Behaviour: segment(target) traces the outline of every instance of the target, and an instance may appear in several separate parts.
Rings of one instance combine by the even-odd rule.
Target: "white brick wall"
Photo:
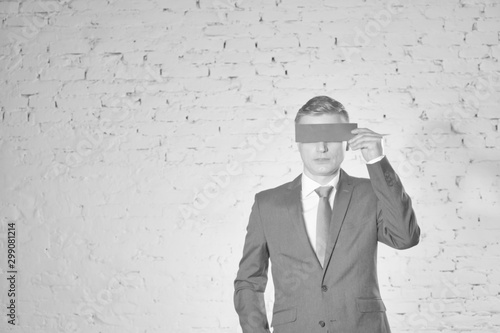
[[[232,284],[240,259],[246,226],[254,193],[293,179],[302,168],[293,140],[293,116],[303,103],[317,94],[327,94],[347,105],[353,120],[380,133],[387,133],[386,152],[412,196],[423,232],[420,246],[401,253],[381,245],[379,253],[380,282],[394,332],[500,332],[500,229],[499,225],[500,171],[499,99],[500,85],[500,2],[492,0],[265,1],[261,0],[57,0],[0,0],[0,233],[2,281],[6,282],[6,223],[16,220],[18,232],[17,326],[6,324],[7,287],[1,283],[1,332],[240,332],[232,303]],[[343,166],[354,175],[367,176],[359,155],[351,154]],[[273,287],[270,283],[266,302],[271,306]]]

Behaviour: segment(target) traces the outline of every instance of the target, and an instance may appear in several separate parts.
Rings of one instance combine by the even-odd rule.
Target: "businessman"
[[[292,181],[275,188],[258,193],[251,211],[242,257],[235,282],[234,303],[244,333],[257,333],[270,332],[270,325],[275,333],[388,333],[390,329],[379,289],[377,275],[377,243],[381,242],[396,249],[407,249],[419,243],[420,230],[409,198],[400,180],[384,154],[381,135],[349,123],[349,116],[342,104],[327,96],[319,96],[310,100],[298,111],[295,121],[295,137],[303,164],[303,172]],[[367,164],[369,179],[350,177],[341,167],[346,150],[360,151]],[[272,321],[269,325],[264,304],[264,292],[266,287],[269,263],[271,264],[275,293]]]

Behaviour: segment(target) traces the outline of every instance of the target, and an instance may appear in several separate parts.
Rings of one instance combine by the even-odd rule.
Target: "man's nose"
[[[326,142],[318,142],[316,146],[318,152],[322,152],[323,153],[328,151],[328,147]]]

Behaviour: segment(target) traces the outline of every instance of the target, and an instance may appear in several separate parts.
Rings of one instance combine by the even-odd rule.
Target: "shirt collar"
[[[313,193],[318,187],[325,186],[332,186],[336,189],[339,181],[340,169],[339,171],[335,177],[328,183],[326,185],[322,185],[313,180],[304,173],[302,173],[301,183],[302,189],[302,198],[305,198]]]

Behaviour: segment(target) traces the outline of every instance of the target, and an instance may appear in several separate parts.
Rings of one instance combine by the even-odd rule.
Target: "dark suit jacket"
[[[390,329],[385,312],[386,308],[381,298],[377,277],[377,241],[397,249],[405,249],[418,244],[420,232],[409,197],[385,156],[380,162],[367,165],[370,179],[351,177],[342,170],[335,198],[324,269],[320,265],[308,238],[302,213],[301,196],[301,177],[278,187],[258,193],[255,198],[247,229],[243,254],[235,282],[234,303],[244,333],[269,332],[263,296],[267,282],[269,259],[271,263],[275,294],[272,323],[275,333],[335,333],[389,333]]]

